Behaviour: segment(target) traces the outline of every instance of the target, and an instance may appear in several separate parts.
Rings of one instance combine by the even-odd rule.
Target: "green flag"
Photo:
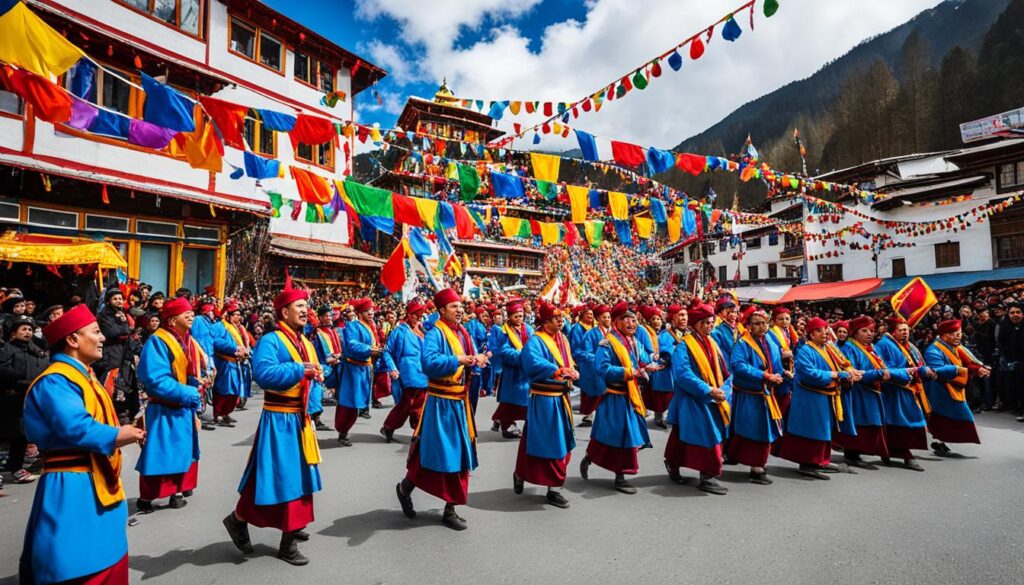
[[[272,217],[276,218],[280,217],[280,209],[283,205],[284,202],[281,194],[276,192],[270,192],[268,193],[270,201]]]
[[[557,184],[548,181],[536,180],[537,191],[547,200],[553,200],[557,197],[558,191]]]
[[[313,204],[307,204],[306,206],[305,221],[308,223],[317,223],[317,215],[316,206]]]
[[[475,166],[462,164],[458,164],[458,176],[460,184],[461,197],[463,201],[471,201],[475,198],[479,191],[480,183],[480,177]]]
[[[393,200],[391,191],[364,185],[348,179],[343,184],[345,191],[357,214],[364,216],[382,218],[394,218]]]

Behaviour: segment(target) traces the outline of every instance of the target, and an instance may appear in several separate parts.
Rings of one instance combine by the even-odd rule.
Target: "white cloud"
[[[375,96],[371,95],[367,96],[359,101],[357,107],[357,112],[364,115],[368,113],[381,112],[397,116],[402,112],[405,102],[405,97],[395,92],[381,91],[379,93],[382,103],[378,103]],[[360,121],[363,121],[361,116]]]
[[[546,27],[537,52],[530,51],[530,42],[515,26],[515,19],[535,7],[539,0],[497,0],[426,2],[395,0],[358,0],[358,15],[369,20],[384,15],[395,19],[403,29],[394,37],[403,39],[420,54],[414,62],[402,62],[395,68],[397,80],[438,80],[445,76],[456,95],[487,100],[514,99],[573,101],[595,91],[716,20],[740,3],[734,0],[589,0],[585,22],[565,21]],[[570,124],[598,135],[667,148],[713,124],[744,103],[797,79],[807,77],[827,62],[838,57],[864,39],[895,27],[940,0],[847,0],[824,2],[817,0],[783,0],[776,15],[767,20],[761,12],[762,2],[758,0],[755,11],[755,29],[751,31],[747,11],[735,15],[744,34],[734,43],[723,40],[717,27],[703,58],[692,62],[685,53],[682,71],[674,72],[663,63],[664,74],[643,91],[634,90],[621,101],[606,102],[600,113],[586,113]],[[459,49],[456,40],[462,28],[475,29],[486,20],[500,23],[477,43]],[[576,141],[547,138],[544,148],[573,148]],[[510,130],[512,121],[529,122],[531,118],[506,114],[501,126]],[[404,52],[379,50],[385,59],[400,58]]]

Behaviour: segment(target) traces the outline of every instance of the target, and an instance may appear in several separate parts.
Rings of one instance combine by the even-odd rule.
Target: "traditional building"
[[[126,275],[169,293],[181,286],[199,291],[209,286],[223,295],[231,248],[239,246],[248,227],[266,222],[270,214],[268,190],[298,200],[294,183],[289,177],[262,181],[228,176],[243,165],[243,151],[226,148],[222,173],[193,169],[172,145],[160,151],[134,146],[126,140],[41,121],[14,95],[0,91],[0,220],[9,231],[7,240],[46,236],[54,244],[54,266],[78,264],[70,247],[62,259],[58,248],[85,240],[111,242],[126,262]],[[341,123],[352,119],[354,96],[385,75],[383,70],[255,0],[25,0],[28,6],[101,65],[85,99],[102,108],[130,118],[140,118],[145,95],[139,87],[139,71],[161,78],[189,97],[212,96],[247,107],[317,115]],[[244,138],[251,152],[333,178],[342,178],[351,165],[352,144],[292,147],[288,137],[266,129],[251,109],[245,119]],[[329,225],[292,221],[286,212],[269,224],[272,236],[342,245],[350,243],[344,217]],[[67,279],[39,277],[47,271],[17,263],[0,267],[0,281],[27,286],[39,298],[67,299],[68,292],[53,286]],[[342,99],[333,107],[326,105],[328,93]],[[60,82],[70,83],[70,73]]]

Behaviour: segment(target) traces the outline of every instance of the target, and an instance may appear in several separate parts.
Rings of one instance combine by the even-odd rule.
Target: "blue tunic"
[[[356,409],[367,409],[371,399],[374,371],[374,366],[371,360],[371,349],[374,344],[374,337],[369,328],[362,321],[357,320],[349,323],[344,329],[344,349],[345,363],[341,372],[341,380],[338,390],[338,406]],[[395,368],[390,357],[385,351],[381,356],[389,372]]]
[[[756,391],[766,395],[771,391],[765,387],[764,375],[768,370],[767,365],[758,354],[742,337],[734,346],[730,361],[730,370],[733,376],[732,415],[732,432],[749,440],[770,443],[778,439],[781,434],[779,426],[772,418],[766,399],[750,394],[749,391]],[[762,353],[771,365],[771,373],[781,375],[783,370],[780,350],[773,340],[766,335],[763,339]],[[756,343],[757,338],[752,336]]]
[[[498,325],[492,325],[489,331],[488,338],[488,347],[492,354],[492,358],[490,364],[492,375],[491,388],[494,388],[496,382],[502,373],[503,369],[499,354],[502,337],[502,328]]]
[[[943,352],[939,347],[939,343],[946,347],[949,352],[956,352],[953,348],[945,344],[940,340],[936,340],[926,350],[924,355],[925,363],[936,372],[937,380],[925,380],[925,388],[933,413],[958,421],[974,422],[974,417],[967,402],[957,401],[951,397],[945,385],[946,381],[953,380],[957,374],[957,367]]]
[[[862,380],[854,384],[849,393],[852,397],[853,414],[852,419],[857,426],[884,426],[885,414],[883,399],[881,391],[881,383],[885,369],[877,369],[863,350],[851,341],[844,344],[842,348],[843,353],[847,356],[854,368],[864,372]],[[910,379],[905,370],[890,370],[890,378],[893,383],[900,384],[908,384]],[[875,392],[876,383],[879,391]],[[883,359],[883,366],[887,367]]]
[[[469,434],[467,406],[466,400],[442,398],[428,391],[417,433],[420,464],[423,468],[442,473],[456,473],[477,468],[476,447]],[[448,343],[441,329],[435,326],[425,336],[421,363],[424,374],[433,379],[442,379],[454,375],[459,367],[457,356]],[[476,352],[470,338],[468,355]]]
[[[313,335],[313,342],[317,357],[322,366],[324,374],[323,386],[337,391],[341,378],[341,371],[344,363],[343,333],[341,328],[330,327],[338,337],[338,347],[332,347],[333,340],[324,339],[331,334],[324,328],[316,330]],[[334,353],[338,353],[338,361],[333,365],[327,365],[327,358]]]
[[[215,324],[210,318],[204,315],[196,315],[191,328],[190,334],[195,341],[209,358],[208,365],[213,363],[212,360],[215,350],[214,340],[215,334],[213,329]]]
[[[818,389],[833,388],[837,385],[831,378],[833,369],[811,344],[803,344],[795,353],[795,381],[792,399],[786,423],[786,432],[804,438],[819,441],[832,441],[832,431],[837,427],[832,403],[833,397],[809,390],[805,386]],[[839,371],[839,377],[842,381],[848,378],[846,371]],[[844,421],[851,421],[852,414],[844,411]]]
[[[526,430],[527,454],[535,457],[560,460],[565,458],[576,445],[571,418],[571,411],[566,409],[566,401],[561,397],[539,395],[531,392],[527,411]],[[565,385],[565,382],[553,380],[551,377],[560,366],[544,341],[535,334],[527,342],[522,351],[522,368],[531,381],[556,386]],[[568,339],[564,340],[568,351]]]
[[[500,341],[500,348],[498,356],[502,364],[502,375],[497,397],[498,403],[506,403],[526,407],[528,402],[530,379],[522,369],[520,360],[521,356],[521,350],[517,350],[506,333],[502,331]],[[525,342],[535,334],[531,326],[523,324],[527,332],[526,338],[521,341]]]
[[[240,348],[228,331],[225,321],[220,321],[213,326],[212,335],[214,352],[213,357],[217,372],[212,389],[217,395],[245,396],[245,385],[247,381],[246,370],[247,366],[235,359],[234,354]]]
[[[676,346],[672,359],[672,364],[675,393],[669,407],[667,422],[677,426],[680,441],[689,444],[709,448],[721,443],[727,436],[727,430],[718,405],[711,395],[712,386],[703,379],[687,344],[683,340]],[[707,337],[708,343],[717,346],[713,337]],[[722,362],[723,375],[727,373],[727,365]],[[724,362],[724,356],[719,349],[719,354]]]
[[[670,393],[674,392],[674,386],[672,370],[672,354],[674,353],[677,343],[671,332],[667,328],[663,328],[658,334],[659,354],[657,357],[665,368],[650,374],[651,385],[652,391]]]
[[[885,425],[921,428],[926,426],[926,419],[918,400],[908,383],[898,383],[892,379],[888,382],[884,382],[882,396],[884,405]],[[890,335],[886,334],[875,346],[876,352],[882,360],[892,368],[904,369],[917,367],[916,378],[920,380],[926,378],[927,366],[918,366],[924,361],[916,347],[909,343],[909,350],[916,363],[911,363],[898,346],[898,342]]]
[[[400,392],[402,388],[427,388],[428,379],[422,370],[423,338],[416,334],[407,323],[402,322],[390,333],[387,344],[387,351],[393,362],[397,364],[399,375],[399,379],[393,381],[393,387],[398,386]]]
[[[321,477],[317,465],[307,464],[302,449],[302,431],[305,423],[304,416],[299,413],[274,412],[264,409],[261,414],[252,449],[238,489],[242,492],[251,474],[255,473],[255,504],[262,506],[289,502],[322,490]],[[291,395],[295,394],[295,388],[304,378],[304,367],[302,363],[294,361],[279,333],[268,333],[259,340],[253,354],[253,373],[256,383],[266,391]]]
[[[775,391],[778,396],[784,396],[791,393],[795,384],[795,378],[788,378],[784,376],[783,383],[775,388]],[[783,350],[783,344],[777,331],[770,327],[766,335],[779,347],[780,355]],[[790,348],[793,355],[794,365],[798,349],[802,346],[803,342],[797,339],[797,346]]]
[[[591,325],[589,329],[581,322],[577,322],[571,327],[567,336],[570,344],[570,348],[574,350],[582,343],[585,336],[590,330],[597,326],[596,323]]]
[[[739,337],[739,331],[735,328],[724,321],[715,326],[710,335],[716,342],[726,359],[730,356],[734,347],[738,341]]]
[[[125,500],[105,509],[98,503],[90,473],[84,472],[55,472],[42,474],[38,482],[26,530],[22,562],[30,565],[36,583],[44,584],[60,582],[97,573],[112,566],[128,553],[126,526],[128,515]],[[23,418],[27,438],[43,452],[66,450],[85,451],[109,456],[114,453],[118,427],[104,424],[96,420],[86,411],[82,390],[60,375],[48,375],[38,379],[26,397]],[[70,364],[86,376],[90,374],[83,364],[65,354],[56,354],[53,361]]]
[[[651,446],[645,418],[634,409],[626,395],[605,393],[598,405],[594,415],[591,439],[612,447],[626,449]],[[625,390],[625,369],[613,351],[609,342],[602,338],[598,344],[595,356],[595,367],[602,393],[609,387]],[[635,374],[639,371],[640,356],[636,350],[630,353],[631,366]],[[588,337],[596,332],[600,335],[600,328],[595,328],[588,333]],[[633,344],[635,348],[637,344],[634,336]]]
[[[584,335],[580,345],[572,347],[573,355],[581,374],[579,383],[582,392],[590,396],[596,397],[604,394],[606,386],[598,374],[596,367],[596,355],[598,346],[604,339],[606,334],[598,325]]]
[[[149,337],[142,349],[137,369],[138,376],[151,400],[147,405],[144,416],[147,436],[135,469],[143,476],[173,475],[187,472],[194,461],[201,459],[195,410],[202,404],[197,386],[179,383],[173,373],[172,365],[173,357],[171,350],[160,336],[154,334]],[[152,398],[177,406],[157,403]]]

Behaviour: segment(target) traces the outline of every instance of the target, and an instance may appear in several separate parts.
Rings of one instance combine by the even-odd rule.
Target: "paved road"
[[[665,478],[660,460],[667,433],[651,430],[656,449],[641,452],[641,473],[634,481],[640,492],[632,497],[613,492],[609,473],[593,467],[589,483],[582,480],[573,464],[565,491],[573,506],[563,511],[543,504],[543,488],[528,488],[523,496],[512,495],[511,481],[516,445],[482,429],[479,450],[480,466],[471,478],[469,505],[461,510],[471,529],[458,534],[439,525],[441,502],[418,491],[414,496],[420,517],[410,522],[400,513],[393,487],[403,474],[409,432],[400,435],[401,444],[386,444],[376,432],[387,411],[373,410],[373,421],[360,420],[353,431],[354,448],[339,448],[330,433],[321,433],[325,490],[317,495],[312,540],[301,547],[312,563],[296,569],[274,558],[279,532],[251,529],[259,556],[244,561],[228,540],[220,521],[236,502],[235,489],[247,456],[259,411],[259,400],[238,415],[239,427],[203,433],[199,490],[184,510],[160,509],[129,529],[132,581],[159,584],[281,584],[286,578],[350,584],[650,583],[781,584],[1020,584],[1024,579],[1021,482],[1024,477],[1024,426],[1008,415],[983,414],[979,421],[983,446],[963,446],[964,460],[923,459],[925,474],[895,468],[838,475],[826,482],[801,479],[788,462],[773,460],[768,467],[776,483],[768,488],[747,483],[744,471],[733,467],[723,478],[732,491],[725,497],[706,495],[692,487],[672,484]],[[34,486],[9,486],[0,504],[0,583],[14,583],[20,544]],[[137,494],[136,450],[127,450],[126,489],[132,501]],[[479,418],[484,429],[494,406],[493,399],[481,399]],[[587,446],[586,430],[579,432],[576,456]]]

